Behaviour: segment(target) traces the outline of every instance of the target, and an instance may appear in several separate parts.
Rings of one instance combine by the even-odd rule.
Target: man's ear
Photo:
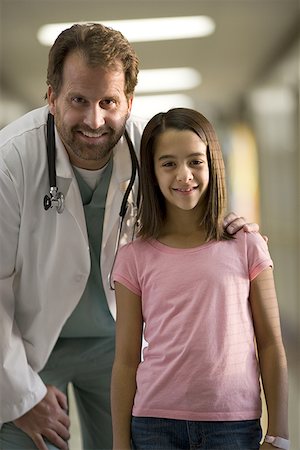
[[[133,101],[133,95],[129,97],[128,100],[128,110],[129,114],[131,113]]]
[[[55,102],[56,96],[52,87],[49,84],[47,92],[47,99],[49,107],[49,110],[53,116],[55,113]]]

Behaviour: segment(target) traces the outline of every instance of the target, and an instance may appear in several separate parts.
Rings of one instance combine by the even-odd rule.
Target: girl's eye
[[[191,165],[198,166],[196,165],[200,165],[204,162],[201,160],[193,160],[192,162],[191,160]]]
[[[175,163],[170,161],[171,162],[166,162],[162,164],[162,167],[171,167],[175,165]]]

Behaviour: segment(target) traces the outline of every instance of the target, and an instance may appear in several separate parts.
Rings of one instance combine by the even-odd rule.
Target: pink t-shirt
[[[218,242],[212,241],[196,248],[180,249],[168,247],[155,240],[146,241],[139,239],[119,249],[113,277],[133,292],[141,296],[143,316],[145,324],[144,337],[148,345],[143,351],[143,360],[139,365],[137,373],[137,387],[133,410],[133,416],[157,417],[204,421],[249,420],[259,418],[261,414],[259,368],[256,356],[253,325],[248,297],[250,283],[259,273],[272,264],[266,243],[258,233],[247,233],[240,231],[235,235],[236,239]]]

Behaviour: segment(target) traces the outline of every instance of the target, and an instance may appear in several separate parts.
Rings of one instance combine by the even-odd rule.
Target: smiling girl
[[[240,231],[233,237],[224,232],[223,223],[226,200],[225,176],[223,158],[216,134],[210,122],[198,112],[182,107],[152,117],[144,131],[141,144],[141,180],[142,202],[139,213],[139,238],[120,249],[114,271],[117,305],[116,351],[112,379],[112,404],[114,449],[206,449],[239,450],[288,448],[287,403],[287,364],[281,336],[279,315],[272,270],[272,261],[265,242],[259,234]],[[261,376],[268,409],[268,435],[263,443],[260,422],[261,413],[260,376]],[[143,337],[147,344],[141,355]]]

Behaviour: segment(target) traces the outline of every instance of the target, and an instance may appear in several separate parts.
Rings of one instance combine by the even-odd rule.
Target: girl
[[[224,231],[222,223],[226,202],[226,194],[223,158],[216,134],[208,120],[195,110],[177,108],[154,116],[146,126],[141,140],[141,179],[142,203],[139,213],[139,238],[119,250],[113,277],[115,282],[117,305],[116,351],[112,377],[112,404],[114,449],[162,450],[173,449],[207,449],[238,450],[289,448],[287,418],[287,363],[281,336],[279,316],[272,271],[272,262],[265,242],[259,234],[240,231],[233,238]],[[260,374],[262,378],[268,413],[268,432],[261,446],[261,426]],[[143,336],[146,342],[141,359]]]

